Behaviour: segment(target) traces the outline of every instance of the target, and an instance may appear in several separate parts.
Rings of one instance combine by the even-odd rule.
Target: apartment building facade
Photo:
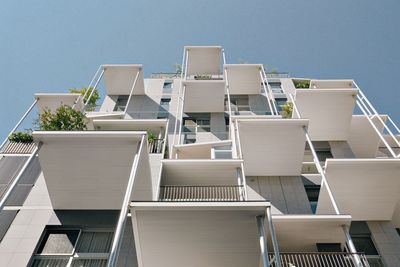
[[[378,113],[354,80],[321,80],[305,78],[291,78],[288,74],[268,73],[262,64],[227,64],[222,46],[186,46],[183,53],[181,71],[172,74],[160,73],[145,79],[142,65],[100,65],[88,88],[95,88],[103,96],[97,109],[87,109],[94,90],[84,93],[37,93],[34,101],[10,134],[29,124],[29,120],[67,105],[84,114],[86,131],[55,131],[33,130],[31,142],[3,141],[0,153],[0,266],[114,266],[165,267],[190,266],[196,267],[293,266],[400,266],[400,130],[388,115]]]

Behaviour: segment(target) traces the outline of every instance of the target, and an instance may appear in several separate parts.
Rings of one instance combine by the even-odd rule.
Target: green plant
[[[150,143],[156,141],[158,139],[156,135],[155,134],[150,132],[149,134],[148,132],[148,142]]]
[[[292,117],[293,107],[293,103],[291,102],[286,102],[282,107],[282,112],[281,114],[283,118],[290,118]]]
[[[49,110],[45,110],[42,115],[39,116],[39,122],[40,130],[47,131],[77,131],[86,130],[85,115],[81,112],[76,110],[71,107],[66,105],[61,105],[54,113]]]
[[[90,111],[94,111],[97,105],[97,102],[100,98],[100,96],[97,89],[95,89],[90,99],[86,108],[86,110]],[[84,99],[85,104],[94,88],[93,87],[87,88],[84,87],[80,89],[74,88],[70,88],[69,91],[71,93],[80,93],[83,97],[86,93],[86,95]]]
[[[308,89],[310,86],[310,81],[308,80],[293,80],[293,82],[296,88],[301,89]]]
[[[29,143],[33,142],[33,139],[32,134],[30,130],[24,132],[18,131],[20,132],[15,132],[11,134],[8,136],[8,140],[12,142],[25,143]]]

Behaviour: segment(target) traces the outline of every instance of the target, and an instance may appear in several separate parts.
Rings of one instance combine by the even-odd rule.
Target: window
[[[281,83],[279,82],[271,82],[267,83],[269,84],[271,89],[274,95],[275,94],[283,94],[284,92],[281,86]]]
[[[200,132],[210,132],[210,116],[209,114],[205,114],[200,117],[201,116],[196,116],[184,118],[183,123],[184,128],[183,126],[184,143],[186,144],[191,143],[195,143],[196,141],[196,134]]]
[[[283,107],[286,103],[287,102],[287,98],[275,98],[276,104],[276,105],[278,112],[279,112],[283,111]]]
[[[119,95],[116,104],[114,108],[114,111],[124,111],[128,101],[129,97],[129,95]]]
[[[318,205],[318,200],[320,189],[320,185],[310,184],[306,184],[308,185],[304,185],[307,196],[310,203],[311,209],[314,215],[316,213],[317,203]]]
[[[37,250],[33,257],[31,267],[48,266],[55,266],[59,267],[64,266],[106,266],[113,237],[113,231],[109,230],[83,229],[53,228],[48,227],[45,231]]]
[[[173,84],[173,80],[165,80],[163,86],[163,93],[167,94],[171,94],[172,92]]]
[[[169,98],[162,98],[160,102],[160,105],[158,114],[157,118],[160,119],[168,118],[169,112],[169,107],[171,99]]]
[[[231,109],[232,111],[235,115],[246,114],[250,112],[249,100],[247,95],[232,95],[231,97],[230,95]]]

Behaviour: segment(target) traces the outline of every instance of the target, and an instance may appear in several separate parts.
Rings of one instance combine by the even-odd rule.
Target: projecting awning
[[[131,91],[135,81],[137,74],[138,76],[132,95],[144,95],[145,93],[143,73],[143,66],[138,64],[139,65],[102,65],[104,72],[104,78],[106,93],[108,95],[129,95]]]
[[[162,203],[142,203],[132,202],[131,207],[132,221],[139,266],[144,267],[160,266],[173,267],[185,265],[193,267],[218,266],[240,267],[245,266],[259,266],[260,256],[260,251],[256,216],[263,215],[269,204],[268,202],[206,202],[194,203],[186,202]]]
[[[400,159],[327,159],[325,169],[325,174],[335,200],[341,213],[347,214],[351,214],[354,220],[391,220],[396,206],[400,198]],[[331,205],[328,200],[327,191],[323,184],[321,188],[317,210],[317,214],[325,214],[331,212]]]
[[[60,132],[49,132],[35,131],[33,135],[35,142],[42,142],[43,144],[39,151],[39,159],[52,204],[54,209],[121,209],[123,199],[135,156],[138,150],[144,132],[110,132],[90,131]],[[133,197],[146,200],[152,199],[152,192],[150,170],[147,149],[147,139],[139,159],[135,182]],[[139,187],[141,192],[135,193]]]
[[[231,146],[232,145],[232,141],[228,140],[226,141],[219,141],[211,142],[197,143],[189,144],[175,145],[173,148],[173,154],[174,156],[177,152],[179,156],[179,159],[211,159],[211,152],[212,148],[219,147]]]
[[[167,123],[167,119],[152,119],[146,120],[140,119],[142,120],[127,119],[123,120],[107,119],[108,120],[94,119],[93,122],[94,127],[96,130],[107,131],[146,131],[154,133],[159,133],[161,128],[165,128]]]
[[[227,77],[226,78],[229,85],[229,91],[231,95],[238,95],[242,94],[246,95],[259,94],[261,93],[262,85],[262,80],[260,75],[260,71],[262,71],[262,64],[225,64],[224,67],[227,73]]]
[[[51,112],[55,112],[60,106],[65,105],[72,107],[73,105],[76,110],[80,110],[82,109],[84,105],[82,96],[78,93],[36,93],[35,96],[40,114],[41,114],[46,110],[50,110]]]
[[[316,243],[338,243],[345,244],[345,235],[342,226],[344,225],[349,226],[351,222],[351,215],[272,215],[272,219],[275,227],[275,231],[279,246],[281,252],[316,252]]]
[[[364,115],[353,115],[351,121],[349,134],[347,142],[349,143],[350,147],[356,158],[375,158],[380,144],[381,140],[377,133],[373,128],[367,117]],[[371,117],[372,121],[380,133],[382,134],[384,128],[383,124],[379,121],[378,117]],[[385,122],[388,116],[385,115],[381,115],[381,119]]]
[[[237,169],[241,167],[242,160],[218,160],[215,159],[211,160],[162,160],[162,183],[166,185],[237,185],[237,178],[238,176]]]
[[[185,46],[184,51],[187,52],[187,75],[216,75],[221,74],[221,66],[222,46]]]
[[[305,136],[304,127],[308,126],[308,119],[237,119],[240,139],[240,143],[244,160],[246,175],[255,176],[272,176],[276,175],[281,176],[292,176],[301,174],[302,164],[305,148]]]
[[[340,88],[338,89],[296,89],[295,101],[302,118],[306,118],[310,120],[308,131],[312,140],[315,141],[334,141],[347,140],[348,135],[353,112],[355,106],[356,96],[359,90],[351,88]],[[295,112],[293,112],[293,118],[297,117]]]
[[[222,80],[191,80],[184,82],[185,87],[184,112],[224,112],[225,86],[225,82]]]

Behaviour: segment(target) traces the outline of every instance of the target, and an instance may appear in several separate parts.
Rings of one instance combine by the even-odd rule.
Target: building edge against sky
[[[88,104],[96,93],[88,89],[84,95],[73,93],[37,93],[32,104],[9,135],[31,127],[35,130],[25,138],[5,139],[0,148],[0,266],[195,266],[400,266],[400,131],[388,114],[379,113],[353,80],[318,80],[310,78],[293,78],[284,73],[269,73],[262,64],[227,64],[222,46],[185,46],[180,71],[176,73],[158,73],[144,79],[142,64],[100,65],[88,87],[97,89],[102,97],[95,109]],[[40,115],[57,113],[62,106],[84,116],[85,127],[71,131],[47,130],[38,123],[30,125]],[[63,124],[74,124],[68,120]]]

